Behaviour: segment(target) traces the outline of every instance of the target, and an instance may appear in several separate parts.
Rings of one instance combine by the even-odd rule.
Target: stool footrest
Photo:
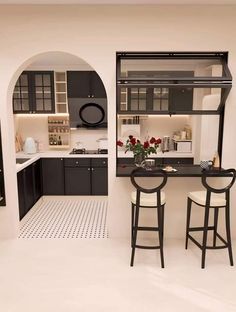
[[[139,245],[135,245],[135,248],[144,249],[160,249],[160,246],[149,246]]]
[[[217,246],[207,246],[204,248],[209,249],[221,249],[228,248],[229,244],[217,233],[216,232],[217,238],[218,236],[220,240],[221,239],[224,244],[225,245]],[[202,250],[203,248],[203,246],[194,238],[189,234],[188,233],[188,238],[194,243]]]
[[[139,226],[138,225],[137,230],[146,231],[159,231],[159,227],[151,227]],[[133,227],[133,231],[134,230],[137,228]]]
[[[188,229],[189,232],[192,231],[190,232],[195,231],[203,231],[204,227],[192,227]],[[208,225],[207,230],[214,230],[214,226],[209,226]]]

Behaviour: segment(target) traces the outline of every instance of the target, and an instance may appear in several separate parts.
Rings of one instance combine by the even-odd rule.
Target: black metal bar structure
[[[170,52],[166,51],[156,52],[121,51],[116,53],[116,91],[117,115],[180,115],[219,115],[218,152],[221,160],[222,152],[225,104],[232,86],[232,76],[227,64],[228,60],[228,52],[224,51],[186,51]],[[133,88],[144,88],[146,93],[155,88],[166,88],[171,92],[183,88],[192,92],[196,89],[202,88],[204,92],[210,89],[215,90],[219,97],[219,101],[212,109],[201,107],[197,107],[193,108],[193,104],[179,109],[175,106],[168,105],[167,109],[158,109],[150,107],[150,105],[146,105],[146,109],[131,109],[129,105],[125,109],[121,108],[121,91],[125,88],[129,90]],[[188,70],[193,70],[193,65],[205,65],[206,70],[200,71],[195,75],[188,75],[185,66],[188,63]],[[122,71],[122,66],[127,65],[127,61],[131,61],[129,68],[125,77]],[[180,64],[174,62],[173,66],[175,68],[171,68],[171,61],[184,61],[183,69]],[[155,64],[155,69],[152,70],[145,68],[146,64],[146,60],[148,65]],[[213,65],[218,65],[212,71],[208,70]],[[168,63],[169,68],[165,71],[166,60]],[[141,61],[141,67],[138,67],[138,72],[136,64],[140,65],[139,61]],[[173,75],[171,75],[171,69],[173,70]],[[176,65],[180,70],[175,69]],[[160,67],[160,71],[156,68]],[[152,64],[151,60],[155,61]],[[221,71],[217,72],[218,68]],[[161,62],[163,59],[163,65]],[[131,94],[129,91],[127,94]]]

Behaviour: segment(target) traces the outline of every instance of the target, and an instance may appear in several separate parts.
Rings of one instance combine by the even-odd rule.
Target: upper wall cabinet
[[[13,109],[14,113],[55,113],[54,84],[54,75],[53,71],[24,71],[20,76],[18,80],[14,89],[13,96]]]
[[[106,98],[106,92],[102,81],[98,74],[94,71],[68,71],[67,74],[67,82],[68,94],[68,98]]]
[[[203,114],[220,114],[223,108],[232,84],[232,78],[227,65],[228,52],[117,52],[117,110],[119,114]]]

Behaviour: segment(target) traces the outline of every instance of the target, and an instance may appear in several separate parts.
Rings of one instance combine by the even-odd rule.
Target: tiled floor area
[[[148,311],[173,312],[183,311],[190,312],[236,312],[236,267],[229,267],[227,251],[223,250],[207,252],[206,270],[200,269],[200,252],[196,247],[191,245],[188,251],[184,251],[184,242],[176,240],[165,240],[165,252],[166,268],[161,270],[158,251],[137,250],[134,268],[129,267],[130,255],[130,244],[128,240],[108,239],[25,239],[0,241],[0,311],[9,312],[76,312],[80,311],[87,312],[97,311],[102,312],[150,312]],[[236,247],[234,243],[234,250],[236,253]]]
[[[69,199],[63,198],[57,199],[48,197],[44,197],[44,199],[35,205],[20,222],[20,231],[19,238],[52,238],[50,239],[59,238],[75,238],[73,239],[83,238],[88,239],[107,238],[108,236],[106,221],[107,215],[107,197],[92,197],[81,196],[81,200],[77,197]]]

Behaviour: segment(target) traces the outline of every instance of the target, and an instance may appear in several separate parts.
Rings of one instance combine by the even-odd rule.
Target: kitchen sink
[[[27,161],[31,159],[29,158],[16,158],[16,164],[22,164]]]

